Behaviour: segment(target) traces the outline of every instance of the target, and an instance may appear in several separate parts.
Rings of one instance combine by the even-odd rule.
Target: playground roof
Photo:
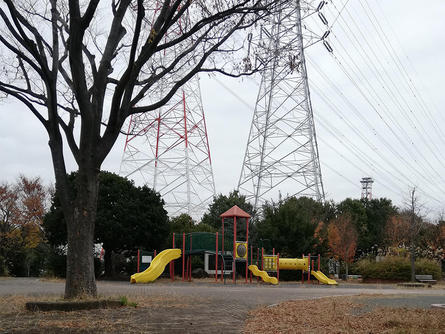
[[[235,217],[250,218],[251,216],[236,205],[230,209],[220,215],[220,217],[224,218],[229,217]]]

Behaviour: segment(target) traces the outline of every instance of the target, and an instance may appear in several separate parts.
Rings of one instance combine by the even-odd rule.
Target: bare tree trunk
[[[345,280],[348,280],[349,271],[348,268],[348,263],[349,262],[345,261],[345,267],[346,275]]]
[[[411,228],[410,235],[410,252],[411,274],[411,282],[415,282],[415,239],[416,235],[415,220],[415,210],[416,202],[415,193],[415,189],[414,187],[411,193],[411,223],[410,230]]]
[[[67,220],[68,243],[67,264],[67,278],[65,288],[65,298],[72,298],[84,296],[97,296],[97,290],[95,281],[94,260],[94,227],[96,214],[98,191],[98,175],[93,171],[89,171],[83,172],[79,169],[76,187],[77,191],[75,203],[72,213]]]
[[[411,243],[410,248],[410,255],[411,273],[411,282],[415,282],[415,248],[413,243]]]

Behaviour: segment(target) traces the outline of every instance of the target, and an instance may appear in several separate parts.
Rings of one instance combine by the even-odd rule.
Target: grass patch
[[[130,302],[126,296],[121,296],[119,300],[121,304],[121,306],[124,306],[137,307],[138,304],[135,302]]]

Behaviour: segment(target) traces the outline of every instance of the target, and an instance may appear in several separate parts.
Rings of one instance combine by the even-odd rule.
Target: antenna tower
[[[362,186],[361,199],[373,200],[372,199],[372,185],[374,181],[371,177],[363,177],[360,182],[361,182]]]
[[[324,39],[330,32],[326,32],[321,38],[316,38],[313,33],[302,31],[302,20],[311,15],[317,13],[322,22],[327,26],[327,22],[321,10],[326,2],[322,1],[317,7],[312,7],[312,1],[298,1],[289,2],[274,15],[271,20],[262,26],[259,33],[260,47],[264,56],[272,60],[263,71],[238,187],[239,191],[245,194],[258,210],[265,201],[278,198],[280,192],[293,196],[306,196],[319,200],[325,200],[310,96],[304,52],[305,48],[319,41],[323,42],[328,51],[333,51]]]
[[[138,183],[143,183],[160,193],[166,205],[167,210],[170,216],[175,216],[186,213],[195,219],[200,219],[215,195],[215,187],[205,118],[200,89],[199,77],[195,76],[176,92],[167,104],[152,113],[145,113],[134,115],[130,119],[121,163],[120,174],[133,179]],[[152,62],[158,65],[171,63],[180,50],[170,50]],[[157,98],[163,97],[163,87],[168,87],[167,82],[161,83]],[[181,23],[179,23],[171,34],[181,34]],[[160,7],[159,3],[152,11],[156,12]]]

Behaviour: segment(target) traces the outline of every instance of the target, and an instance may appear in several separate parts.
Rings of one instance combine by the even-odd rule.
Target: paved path
[[[191,305],[172,317],[170,309],[161,305],[152,313],[148,312],[147,317],[150,331],[161,333],[188,332],[193,333],[202,331],[218,333],[239,332],[247,316],[248,311],[260,306],[274,304],[288,300],[309,299],[334,296],[347,296],[364,294],[371,295],[397,295],[393,298],[379,296],[371,306],[396,306],[428,307],[433,303],[445,303],[445,289],[405,289],[399,288],[394,285],[347,285],[333,286],[290,284],[282,284],[275,286],[260,284],[247,285],[243,284],[234,285],[230,284],[225,285],[212,283],[190,283],[178,281],[172,283],[168,281],[145,284],[132,285],[126,282],[98,281],[98,294],[105,296],[126,296],[130,299],[135,296],[166,297],[187,301],[192,301]],[[15,278],[13,279],[0,279],[0,296],[15,294],[32,296],[47,295],[63,295],[64,283],[43,281],[35,278]]]
[[[223,301],[236,301],[245,305],[254,306],[274,304],[283,301],[295,299],[308,299],[333,296],[368,294],[399,295],[411,295],[416,296],[420,295],[445,297],[445,289],[433,289],[425,288],[421,289],[405,288],[400,288],[394,285],[372,285],[356,284],[333,286],[318,285],[282,284],[278,286],[273,286],[262,284],[235,284],[191,283],[178,281],[149,284],[130,284],[126,282],[98,281],[98,294],[106,296],[154,296],[158,295],[167,296],[190,296],[217,299]],[[12,294],[33,296],[46,295],[62,295],[64,290],[64,283],[41,280],[37,278],[13,278],[9,279],[0,279],[0,295],[12,295]]]

